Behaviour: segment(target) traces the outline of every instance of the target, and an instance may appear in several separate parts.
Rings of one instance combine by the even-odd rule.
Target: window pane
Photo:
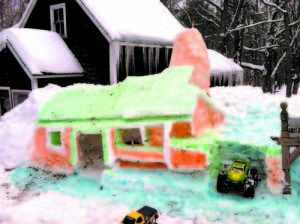
[[[65,35],[64,28],[64,23],[60,23],[60,27],[61,31],[60,29],[60,33],[63,37]]]
[[[55,24],[58,20],[58,10],[53,10],[54,18],[54,19]]]
[[[63,8],[58,9],[59,11],[59,17],[58,17],[60,21],[63,21],[64,19]]]
[[[56,132],[50,132],[50,143],[55,146],[61,146],[61,133],[58,131],[54,131]]]

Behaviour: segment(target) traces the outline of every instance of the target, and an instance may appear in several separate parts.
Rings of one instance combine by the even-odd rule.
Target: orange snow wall
[[[50,169],[61,168],[68,170],[73,170],[72,166],[70,162],[70,135],[72,130],[71,128],[67,128],[62,131],[62,140],[61,138],[62,145],[63,149],[64,147],[64,152],[63,154],[58,152],[56,152],[51,149],[47,147],[47,132],[45,127],[38,127],[35,129],[34,136],[34,148],[32,154],[32,161],[39,166]]]
[[[196,85],[207,92],[209,92],[210,80],[210,64],[207,49],[204,41],[201,35],[197,29],[189,29],[177,35],[174,43],[173,50],[169,67],[184,66],[192,65],[195,66],[192,76],[190,80],[191,83]]]
[[[220,112],[216,111],[208,106],[200,97],[198,100],[197,106],[194,113],[192,117],[192,122],[194,135],[198,136],[202,134],[204,130],[208,127],[214,127],[218,124],[223,122],[224,118],[224,117]]]

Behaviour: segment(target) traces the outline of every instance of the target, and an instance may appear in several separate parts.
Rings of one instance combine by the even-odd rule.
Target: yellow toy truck
[[[156,221],[158,217],[158,211],[155,209],[148,206],[145,206],[140,209],[136,211],[131,211],[123,220],[120,224],[157,224]]]

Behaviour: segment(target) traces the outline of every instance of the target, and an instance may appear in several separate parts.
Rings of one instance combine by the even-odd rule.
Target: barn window
[[[127,145],[143,145],[142,136],[141,132],[139,128],[131,128],[127,129],[122,129],[121,131],[121,135],[123,143]]]
[[[30,92],[31,91],[23,90],[12,90],[13,106],[14,107],[15,107],[20,104],[24,102],[27,99]]]
[[[52,5],[50,7],[51,28],[51,30],[58,33],[59,34],[63,37],[67,37],[66,26],[66,10],[65,3],[60,4]]]
[[[63,145],[61,143],[61,132],[59,131],[52,131],[54,132],[49,132],[50,141],[51,145],[55,146],[59,146]]]

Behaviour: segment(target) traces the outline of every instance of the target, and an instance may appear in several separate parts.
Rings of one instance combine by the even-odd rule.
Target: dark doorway
[[[81,134],[79,137],[79,141],[82,153],[83,160],[81,168],[85,169],[104,169],[104,157],[103,152],[102,135],[100,134]]]

